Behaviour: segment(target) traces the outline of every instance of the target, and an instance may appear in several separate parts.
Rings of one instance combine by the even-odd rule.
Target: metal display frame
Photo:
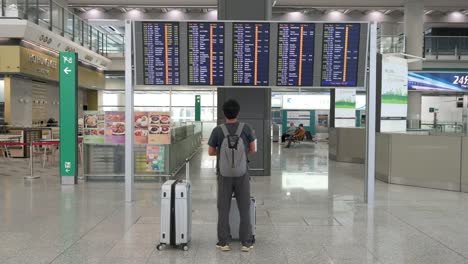
[[[125,20],[125,27],[125,109],[126,117],[125,122],[127,129],[125,147],[125,202],[134,202],[134,177],[133,126],[134,103],[133,96],[135,90],[166,90],[171,91],[180,89],[194,91],[219,87],[230,88],[275,89],[288,91],[315,90],[313,91],[329,90],[346,87],[312,86],[278,86],[274,85],[264,86],[233,86],[226,83],[222,86],[212,86],[190,85],[184,84],[181,79],[181,85],[139,85],[137,81],[137,71],[141,69],[136,58],[137,54],[142,51],[137,48],[136,44],[135,23],[146,21],[169,22],[165,20]],[[376,103],[376,89],[377,81],[376,77],[377,57],[377,22],[349,21],[341,21],[338,23],[357,23],[361,24],[361,38],[363,38],[363,33],[365,29],[365,40],[360,38],[358,72],[363,80],[362,85],[354,86],[348,88],[367,92],[366,144],[365,187],[364,201],[370,206],[374,205],[375,177]],[[270,41],[273,33],[271,28],[277,28],[278,23],[293,23],[293,21],[247,21],[238,22],[265,23],[270,23]],[[319,21],[307,21],[306,23],[316,23],[315,44],[323,40],[316,35],[323,36],[323,31],[317,31],[317,24],[324,24],[329,22]],[[314,58],[314,70],[318,61],[322,62],[322,53],[317,53],[318,49],[322,50],[322,45],[315,45]],[[203,20],[178,20],[179,25],[185,22],[219,22],[232,23],[238,21],[222,20],[207,21]],[[225,24],[225,37],[224,41],[225,47],[231,43],[232,36],[227,36],[226,31],[230,26]],[[270,42],[270,59],[273,53],[276,57],[276,49],[271,48],[277,45],[277,41]],[[225,69],[232,62],[226,59],[230,51],[225,49]],[[270,78],[272,70],[276,75],[277,69],[275,56],[275,63],[270,66]],[[232,77],[225,73],[225,80]],[[179,51],[180,58],[186,54]],[[321,77],[313,82],[321,81]],[[180,44],[186,43],[179,39]],[[272,83],[270,79],[270,84],[277,84],[276,81]],[[185,28],[180,26],[179,31]],[[368,26],[363,29],[362,25]]]
[[[146,87],[151,87],[155,89],[159,87],[172,87],[177,90],[179,87],[190,88],[195,90],[203,87],[256,88],[287,89],[302,89],[306,90],[311,89],[334,89],[334,86],[322,86],[321,82],[323,35],[323,25],[331,22],[319,21],[306,21],[302,22],[290,21],[233,20],[157,20],[145,19],[143,20],[131,20],[134,31],[134,41],[133,54],[135,54],[134,61],[134,73],[133,82],[136,89],[149,89]],[[190,85],[188,81],[188,73],[183,75],[184,63],[188,58],[188,35],[187,28],[189,22],[202,23],[224,23],[224,85]],[[296,23],[305,24],[315,24],[314,49],[313,80],[313,86],[283,86],[277,85],[276,79],[277,71],[277,66],[278,24],[288,24]],[[233,85],[233,56],[231,55],[233,51],[233,23],[258,23],[269,24],[270,28],[269,55],[269,84],[261,86],[245,85]],[[143,35],[142,26],[143,22],[179,23],[179,85],[144,85],[144,68],[143,61],[139,58],[143,58]],[[364,71],[367,67],[369,29],[370,25],[369,21],[341,21],[332,24],[360,24],[360,30],[359,38],[358,77],[356,86],[339,86],[339,88],[352,88],[360,91],[364,91],[367,83],[367,76]]]

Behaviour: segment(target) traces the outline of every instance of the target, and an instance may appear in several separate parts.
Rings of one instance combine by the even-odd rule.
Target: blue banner
[[[468,91],[468,72],[460,73],[447,72],[447,73],[420,72],[419,72],[410,72],[408,75],[408,90],[429,91]]]

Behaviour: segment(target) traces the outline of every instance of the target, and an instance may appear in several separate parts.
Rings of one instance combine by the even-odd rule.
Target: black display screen
[[[189,85],[224,85],[224,23],[208,22],[188,22],[188,29],[188,81]]]
[[[324,24],[323,33],[322,66],[321,86],[356,86],[357,84],[359,49],[360,31],[360,24]]]
[[[180,85],[179,60],[179,24],[175,22],[143,22],[143,39],[144,83],[146,85]]]
[[[315,24],[281,23],[278,26],[278,49],[277,72],[277,86],[313,86],[314,43],[315,35]]]
[[[269,70],[269,53],[270,25],[267,23],[233,23],[233,85],[256,86],[268,86]]]

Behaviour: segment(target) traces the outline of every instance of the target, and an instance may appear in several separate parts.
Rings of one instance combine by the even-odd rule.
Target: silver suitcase
[[[239,239],[239,235],[240,217],[236,199],[235,197],[232,197],[230,213],[229,218],[231,237],[234,241]],[[252,228],[253,242],[255,242],[256,228],[256,201],[254,197],[251,197],[250,211],[251,221]]]
[[[162,186],[161,194],[160,237],[160,243],[157,247],[158,250],[162,250],[166,245],[183,248],[186,252],[188,249],[188,245],[191,240],[192,217],[191,194],[191,185],[188,179],[189,168],[189,164],[187,161],[186,166],[187,179],[185,181],[177,180],[167,180]]]

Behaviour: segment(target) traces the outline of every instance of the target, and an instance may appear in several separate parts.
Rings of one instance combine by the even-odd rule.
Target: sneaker
[[[225,243],[218,242],[216,245],[216,248],[224,252],[232,250],[231,249],[231,248],[229,244]]]
[[[254,248],[253,244],[251,245],[242,245],[241,250],[243,252],[249,252]]]

